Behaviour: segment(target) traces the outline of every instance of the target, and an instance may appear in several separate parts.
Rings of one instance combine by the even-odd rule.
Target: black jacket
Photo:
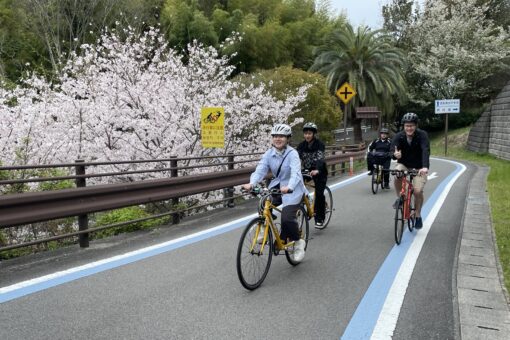
[[[327,169],[325,161],[325,146],[323,142],[318,139],[314,138],[310,144],[306,140],[302,142],[297,146],[297,150],[301,159],[303,162],[303,168],[310,171],[313,170],[317,170],[324,175],[328,174],[327,173]]]
[[[373,141],[369,146],[369,152],[371,152],[375,150],[376,154],[382,156],[387,157],[391,157],[390,149],[391,147],[391,141],[388,137],[386,140],[381,140],[383,139],[379,138]]]
[[[420,129],[416,129],[415,133],[411,141],[411,145],[408,143],[405,131],[401,131],[394,136],[391,147],[392,155],[396,148],[401,151],[402,157],[397,162],[402,164],[408,168],[420,169],[424,167],[429,168],[430,164],[429,158],[430,156],[430,145],[427,133]]]

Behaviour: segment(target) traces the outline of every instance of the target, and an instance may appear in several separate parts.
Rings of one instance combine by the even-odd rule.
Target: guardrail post
[[[229,151],[228,156],[228,170],[234,170],[234,153]],[[234,187],[228,187],[224,189],[224,198],[232,198],[233,196],[234,191]],[[225,206],[229,206],[227,207],[232,208],[236,205],[235,204],[233,199],[229,199],[231,200],[226,201]]]
[[[171,177],[177,177],[178,175],[177,165],[177,161],[176,159],[170,161],[170,167],[174,169],[171,170]],[[180,221],[180,215],[179,213],[176,213],[172,214],[172,222],[177,225]],[[174,209],[179,203],[179,198],[173,198],[172,201],[172,209]],[[177,158],[177,156],[170,156],[170,158]]]
[[[344,174],[345,174],[345,164],[344,160],[341,164],[341,173]],[[344,146],[341,147],[342,154],[345,154],[346,147]]]
[[[88,230],[88,215],[86,214],[84,215],[78,215],[78,221],[79,231]],[[79,235],[79,244],[81,248],[85,248],[89,247],[89,233],[84,233]],[[75,175],[85,175],[86,171],[85,170],[85,166],[78,163],[84,163],[84,160],[75,160],[76,165],[75,168]],[[75,182],[77,188],[86,187],[86,178],[76,178]]]

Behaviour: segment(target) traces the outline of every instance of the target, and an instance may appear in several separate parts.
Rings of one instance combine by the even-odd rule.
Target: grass
[[[510,292],[510,201],[509,197],[510,189],[510,161],[502,160],[488,154],[482,154],[469,151],[466,148],[467,137],[469,132],[469,127],[450,131],[448,135],[447,149],[447,157],[456,159],[469,161],[489,166],[490,170],[487,181],[487,188],[489,196],[493,226],[495,233],[500,260],[504,276],[506,289]],[[431,133],[431,154],[437,156],[444,156],[444,133],[435,135]]]

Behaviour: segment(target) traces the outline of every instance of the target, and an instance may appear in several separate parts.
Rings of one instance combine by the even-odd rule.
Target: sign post
[[[445,114],[445,157],[447,154],[447,146],[448,124],[448,113],[460,113],[460,99],[447,99],[445,100],[435,100],[435,114]]]
[[[201,140],[203,148],[224,148],[224,108],[220,107],[203,107],[201,110]]]
[[[347,116],[350,115],[350,105],[348,105],[348,104],[352,98],[356,95],[356,92],[351,85],[347,82],[345,82],[336,92],[337,97],[345,104],[344,123],[344,144],[346,144],[346,132]]]

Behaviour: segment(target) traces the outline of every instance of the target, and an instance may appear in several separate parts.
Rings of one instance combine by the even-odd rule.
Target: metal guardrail
[[[85,187],[85,165],[98,165],[98,163],[85,163],[58,165],[59,166],[76,166],[76,176],[65,176],[76,179],[77,188],[50,191],[13,194],[0,196],[0,229],[27,224],[74,216],[78,217],[79,231],[21,244],[2,247],[0,251],[17,248],[58,239],[80,236],[80,247],[88,247],[88,233],[105,227],[88,229],[88,214],[108,210],[142,204],[157,202],[171,199],[175,205],[179,198],[220,189],[232,188],[226,191],[226,200],[233,205],[233,187],[248,182],[250,174],[254,171],[255,167],[234,169],[234,155],[229,154],[228,170],[221,173],[211,173],[176,177],[178,169],[183,169],[176,166],[177,159],[173,158],[165,161],[171,161],[172,178],[146,180],[128,183],[108,184]],[[339,171],[345,171],[345,162],[349,162],[351,157],[355,159],[361,159],[365,157],[365,145],[345,146],[338,150],[334,150],[326,158],[327,163],[332,166],[332,175]],[[173,213],[173,223],[179,223],[179,213]],[[342,170],[336,170],[336,164],[342,164]],[[9,167],[18,171],[20,167]],[[44,180],[56,180],[54,178]],[[28,166],[34,168],[37,166]]]

